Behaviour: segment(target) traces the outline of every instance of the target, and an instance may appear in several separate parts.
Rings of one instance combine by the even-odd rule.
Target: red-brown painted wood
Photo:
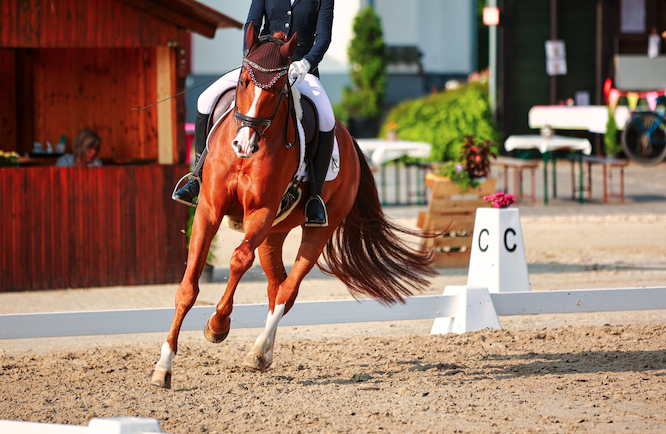
[[[112,166],[86,169],[46,167],[0,169],[0,184],[16,198],[0,208],[0,291],[95,287],[121,285],[177,283],[182,277],[187,256],[185,230],[188,216],[187,207],[170,200],[173,185],[188,168],[183,165],[152,165],[148,166]]]
[[[169,42],[178,40],[179,26],[116,0],[61,0],[57,1],[45,0],[3,0],[0,6],[0,47],[115,47],[166,46]]]

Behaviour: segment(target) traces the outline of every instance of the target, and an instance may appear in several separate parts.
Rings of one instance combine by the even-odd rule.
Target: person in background
[[[648,58],[654,58],[658,56],[660,51],[661,37],[657,31],[657,27],[653,25],[651,33],[648,37]]]
[[[57,160],[56,167],[97,167],[102,165],[102,161],[98,157],[100,149],[101,143],[100,139],[96,133],[90,129],[86,128],[78,133],[74,141],[72,154],[65,154]]]
[[[309,169],[309,173],[315,184],[310,190],[310,196],[305,206],[306,226],[324,227],[328,225],[327,211],[321,195],[334,144],[335,124],[335,116],[327,95],[319,80],[319,72],[318,67],[331,42],[334,0],[252,0],[245,28],[246,33],[251,21],[254,25],[255,32],[260,36],[271,35],[281,31],[289,38],[298,33],[298,49],[293,57],[289,73],[295,80],[295,85],[302,95],[308,96],[314,103],[318,110],[320,131],[314,160]],[[239,68],[224,75],[203,92],[198,99],[195,126],[195,168],[206,146],[206,126],[215,102],[220,95],[237,85],[241,69]],[[198,196],[200,187],[196,178],[191,178],[187,184],[174,193],[172,199],[191,206],[197,206],[193,199]],[[244,52],[247,52],[246,40],[244,37]]]

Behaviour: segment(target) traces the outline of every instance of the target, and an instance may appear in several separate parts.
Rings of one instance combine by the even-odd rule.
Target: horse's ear
[[[297,33],[294,33],[290,40],[283,45],[280,49],[280,54],[285,58],[291,58],[297,50],[298,44],[298,38]]]
[[[254,23],[255,22],[251,21],[248,24],[246,34],[246,44],[248,51],[253,51],[251,50],[255,47],[254,46],[259,44],[259,39],[254,29]]]

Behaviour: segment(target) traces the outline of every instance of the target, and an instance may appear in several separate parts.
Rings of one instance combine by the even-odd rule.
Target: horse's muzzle
[[[232,148],[236,154],[237,158],[250,158],[254,153],[258,151],[259,147],[256,133],[253,133],[248,139],[247,135],[240,132],[232,142]]]

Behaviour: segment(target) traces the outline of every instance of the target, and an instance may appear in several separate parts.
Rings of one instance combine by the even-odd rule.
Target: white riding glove
[[[309,71],[311,67],[310,63],[307,59],[303,59],[293,62],[290,66],[289,73],[293,78],[299,85],[303,81],[306,75]]]

